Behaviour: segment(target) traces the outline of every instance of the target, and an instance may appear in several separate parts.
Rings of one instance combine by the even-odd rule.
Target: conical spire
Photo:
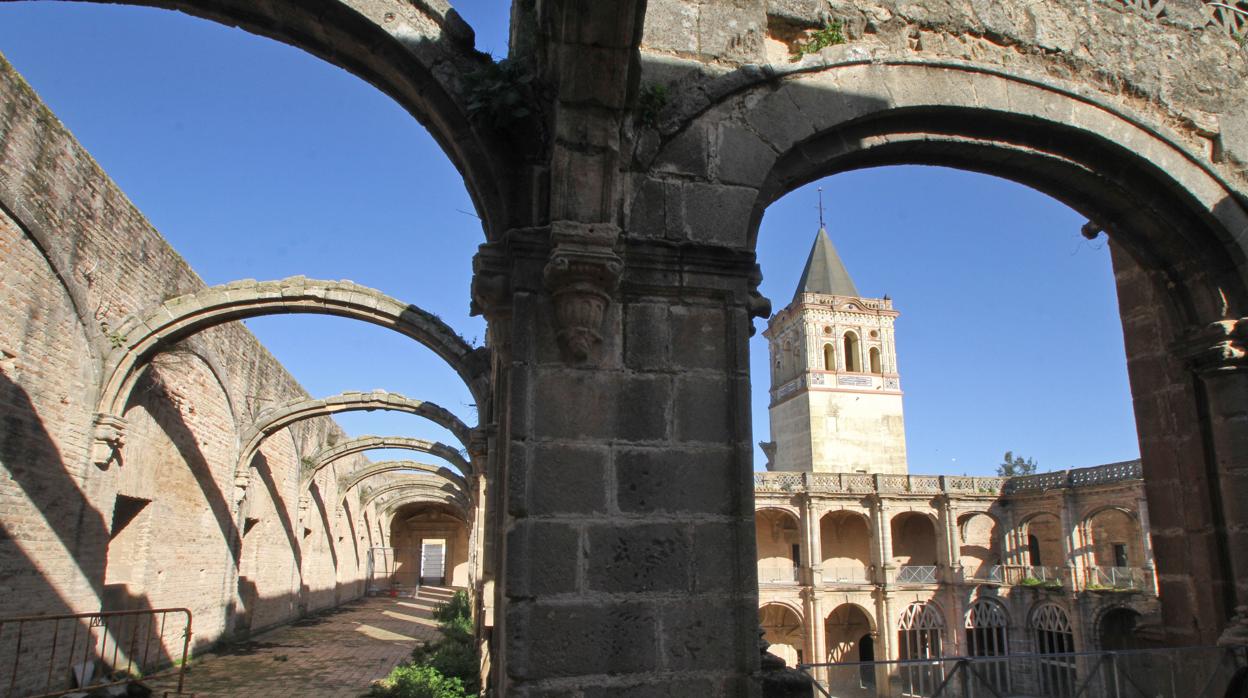
[[[818,232],[796,290],[794,300],[799,299],[802,293],[811,293],[857,297],[860,295],[853,281],[840,258],[825,228],[821,227]]]

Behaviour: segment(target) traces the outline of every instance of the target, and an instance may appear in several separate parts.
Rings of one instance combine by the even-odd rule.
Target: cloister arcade
[[[925,658],[953,655],[992,656],[1030,652],[1056,646],[1087,650],[1141,643],[1136,626],[1153,622],[1158,608],[1148,527],[1138,464],[1115,464],[1077,471],[1013,478],[971,478],[879,475],[861,482],[848,475],[755,473],[760,609],[786,608],[784,636],[769,632],[765,639],[810,663],[858,661],[864,654],[877,659]],[[919,672],[901,678],[917,687],[931,689],[932,676]],[[1062,667],[1049,667],[1048,681],[1065,681],[1070,678]],[[878,677],[862,676],[862,689],[888,679],[888,671]]]

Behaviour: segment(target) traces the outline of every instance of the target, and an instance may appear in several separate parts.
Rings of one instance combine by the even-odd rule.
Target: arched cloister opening
[[[1001,535],[996,519],[987,513],[967,513],[958,518],[959,560],[966,578],[988,580],[993,579],[995,570],[1001,563]]]
[[[1042,603],[1032,611],[1029,623],[1037,653],[1047,655],[1039,661],[1038,676],[1039,687],[1043,694],[1061,697],[1074,696],[1077,684],[1077,665],[1074,657],[1064,656],[1076,651],[1073,633],[1068,615],[1065,610],[1053,603]]]
[[[763,639],[771,645],[767,651],[785,660],[786,665],[794,666],[805,661],[808,656],[805,640],[804,627],[801,612],[787,605],[779,603],[766,603],[758,611],[759,624],[763,631]]]
[[[1053,569],[1064,567],[1068,564],[1063,548],[1060,521],[1055,515],[1047,513],[1039,513],[1024,519],[1021,528],[1027,547],[1024,565],[1033,568],[1027,574],[1038,579],[1047,579],[1046,574],[1056,574]]]
[[[454,493],[470,501],[471,497],[467,483],[460,475],[444,467],[411,461],[383,461],[371,463],[341,476],[338,483],[338,492],[344,493],[369,479],[388,474],[409,472],[434,481],[442,481],[453,488]]]
[[[872,661],[874,656],[874,642],[872,638],[875,628],[872,618],[863,608],[855,604],[847,603],[836,607],[824,618],[827,653],[826,662],[849,662]]]
[[[932,659],[942,657],[945,643],[945,625],[941,611],[934,603],[911,603],[904,609],[898,620],[898,658],[904,660]],[[930,695],[942,682],[944,675],[943,665],[937,664],[903,665],[899,670],[904,695]]]
[[[965,626],[966,653],[973,657],[1003,657],[1009,654],[1009,617],[1006,608],[997,600],[979,597],[966,611]],[[979,680],[987,683],[989,689],[1000,694],[1008,693],[1010,689],[1010,669],[1007,661],[994,661],[990,660],[979,665],[980,671],[976,673]]]
[[[835,607],[824,619],[826,656],[818,661],[837,663],[852,662],[872,662],[875,658],[875,638],[876,630],[873,619],[867,611],[856,604],[846,603]],[[874,694],[875,680],[875,669],[868,665],[855,668],[845,668],[830,671],[825,684],[834,694],[866,698]]]
[[[822,550],[822,578],[825,583],[865,583],[869,578],[871,534],[868,520],[860,513],[842,510],[827,513],[820,520],[820,539]]]
[[[468,586],[469,537],[467,524],[460,513],[445,505],[418,501],[408,501],[394,505],[389,526],[389,546],[393,551],[393,565],[389,579],[392,588],[410,588],[423,585],[462,587]]]
[[[898,583],[935,583],[937,579],[937,548],[936,525],[931,516],[918,512],[903,512],[894,516],[890,522],[890,527],[892,546],[892,561],[898,567],[897,578]]]
[[[783,583],[790,584],[796,581],[801,565],[801,550],[800,527],[798,519],[793,513],[779,509],[767,509],[758,510],[755,515],[755,531],[758,561],[758,579],[760,584],[775,583]]]
[[[1139,579],[1144,562],[1144,548],[1143,533],[1135,514],[1118,508],[1107,508],[1095,512],[1086,517],[1081,527],[1084,535],[1084,550],[1080,551],[1088,567],[1089,583],[1097,585],[1119,588],[1138,588]]]
[[[1117,607],[1108,610],[1101,615],[1097,630],[1100,649],[1107,650],[1129,650],[1140,649],[1145,647],[1135,632],[1140,623],[1141,613],[1126,607]]]

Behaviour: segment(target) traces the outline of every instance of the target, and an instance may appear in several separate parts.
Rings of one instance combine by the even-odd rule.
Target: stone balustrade
[[[754,491],[761,493],[805,493],[890,494],[907,493],[973,495],[978,494],[996,496],[1064,488],[1093,486],[1144,478],[1139,459],[1093,467],[1014,477],[948,476],[802,472],[754,472]]]

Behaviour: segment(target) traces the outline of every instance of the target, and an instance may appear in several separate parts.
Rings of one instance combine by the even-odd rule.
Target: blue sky
[[[178,13],[140,8],[43,2],[0,2],[0,49],[128,195],[209,284],[295,275],[353,279],[437,313],[467,338],[482,340],[485,323],[468,315],[471,258],[483,236],[461,179],[424,129],[388,98],[357,78],[291,47]],[[767,210],[757,249],[764,273],[763,292],[780,308],[790,299],[817,226],[815,186],[823,186],[829,230],[861,292],[874,296],[890,294],[900,312],[897,331],[911,472],[991,473],[1006,449],[1034,457],[1043,469],[1085,466],[1138,456],[1108,251],[1103,239],[1090,243],[1078,235],[1083,218],[1042,194],[1004,180],[941,168],[890,167],[836,175],[791,193]],[[380,387],[438,403],[475,423],[470,396],[452,372],[421,346],[384,329],[342,319],[290,316],[249,320],[247,324],[313,395]],[[408,434],[451,441],[441,430],[409,415],[375,412],[342,416],[338,421],[352,434]],[[455,4],[477,31],[477,47],[499,57],[505,54],[507,1]],[[767,438],[767,346],[758,335],[751,344],[756,441]],[[411,458],[411,453],[377,453],[374,458]]]

